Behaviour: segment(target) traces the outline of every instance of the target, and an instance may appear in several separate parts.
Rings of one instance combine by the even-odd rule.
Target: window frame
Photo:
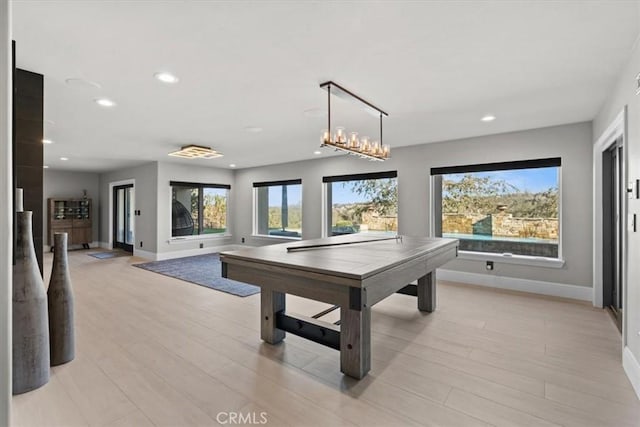
[[[169,242],[188,240],[217,239],[231,237],[232,235],[230,231],[229,225],[230,211],[229,213],[231,190],[231,185],[227,184],[209,183],[178,181],[170,181],[169,186]],[[203,225],[204,219],[203,215],[204,207],[204,194],[203,192],[205,188],[226,189],[226,200],[227,206],[225,218],[225,231],[222,233],[202,233],[194,235],[184,236],[173,236],[171,227],[172,219],[171,217],[172,213],[171,207],[173,200],[173,187],[180,187],[193,189],[198,188],[198,230],[203,230]]]
[[[456,166],[436,167],[430,168],[430,203],[431,207],[430,211],[432,220],[429,228],[431,237],[437,237],[437,231],[439,226],[441,236],[442,218],[442,175],[462,173],[489,172],[550,167],[558,167],[558,254],[557,258],[540,256],[463,250],[459,250],[458,255],[459,259],[478,261],[492,261],[504,263],[551,268],[562,268],[565,264],[563,253],[563,233],[562,184],[562,157],[547,158],[466,165]]]
[[[340,182],[356,181],[378,179],[388,179],[393,178],[397,180],[398,176],[397,170],[391,171],[373,172],[354,174],[324,176],[322,179],[323,186],[322,191],[322,210],[321,221],[322,219],[321,235],[323,238],[330,237],[332,217],[332,194],[330,198],[330,187],[333,183]],[[396,208],[398,212],[398,221],[399,217],[400,203],[398,202]],[[399,227],[399,220],[398,222],[398,229]]]
[[[302,179],[286,179],[288,180],[265,181],[253,183],[253,195],[252,218],[252,237],[267,239],[290,240],[302,240],[303,229],[302,229],[304,208],[303,206],[303,192]],[[259,194],[258,189],[266,187],[287,186],[290,185],[300,185],[301,187],[301,227],[300,236],[282,236],[259,233],[259,211],[258,207],[259,203]]]

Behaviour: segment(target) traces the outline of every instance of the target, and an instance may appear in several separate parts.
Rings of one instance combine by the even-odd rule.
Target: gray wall
[[[598,139],[617,115],[626,105],[628,109],[627,136],[627,145],[626,150],[628,165],[628,180],[640,179],[640,95],[636,95],[636,83],[635,78],[640,70],[640,47],[637,42],[627,64],[622,71],[609,97],[593,122],[593,129],[594,143]],[[636,261],[640,260],[640,232],[627,234],[628,240],[628,271],[627,282],[626,337],[627,345],[637,360],[640,360],[640,309],[640,264]],[[628,200],[628,213],[640,215],[640,200]]]
[[[109,221],[109,211],[110,183],[131,179],[135,179],[135,209],[141,211],[141,215],[134,218],[135,223],[135,239],[134,252],[138,250],[157,252],[157,202],[158,162],[151,162],[134,167],[101,174],[100,179],[100,228],[99,237],[101,242],[107,243],[112,232],[111,225]],[[140,242],[143,242],[143,247],[140,247]]]
[[[230,208],[234,190],[234,171],[225,169],[203,167],[161,162],[158,166],[157,192],[158,196],[157,209],[157,250],[158,254],[180,251],[198,249],[201,242],[205,249],[229,244],[233,242],[232,237],[212,237],[192,239],[169,242],[171,235],[171,192],[170,181],[177,181],[216,184],[227,184],[232,186],[228,202],[228,209]],[[233,218],[229,215],[227,227],[230,233],[233,234]]]
[[[48,248],[48,198],[82,198],[83,194],[83,190],[87,190],[87,195],[92,201],[92,242],[99,242],[100,207],[99,174],[95,173],[77,172],[46,169],[44,172],[44,191],[43,210],[44,214],[43,223],[44,248]]]
[[[261,245],[282,242],[272,238],[251,236],[252,228],[253,182],[301,178],[303,182],[303,239],[321,237],[322,176],[392,170],[398,170],[399,233],[407,235],[429,235],[431,222],[430,201],[430,167],[554,157],[562,157],[562,251],[566,264],[560,269],[507,264],[496,262],[494,271],[489,273],[485,270],[484,263],[479,261],[458,260],[448,265],[446,269],[592,287],[591,261],[592,257],[592,131],[590,122],[560,126],[394,149],[393,158],[383,163],[371,162],[344,156],[240,170],[236,172],[233,210],[235,221],[235,242],[239,244],[244,236],[248,245]]]

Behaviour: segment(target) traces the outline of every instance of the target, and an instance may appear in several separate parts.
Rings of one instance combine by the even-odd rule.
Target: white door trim
[[[624,148],[623,177],[623,185],[626,186],[627,179],[626,175],[628,160],[628,156],[626,144],[627,138],[627,107],[625,106],[598,139],[594,145],[593,158],[593,306],[603,308],[603,295],[602,264],[603,260],[602,245],[603,238],[602,231],[603,226],[602,211],[602,153],[609,149],[620,137]],[[623,211],[621,217],[623,224],[622,246],[623,250],[622,256],[623,272],[622,278],[623,294],[623,315],[622,330],[623,346],[626,345],[626,322],[627,266],[627,241],[626,226],[627,218],[626,195],[623,199]]]
[[[108,249],[113,249],[113,229],[114,225],[113,210],[113,191],[114,187],[131,184],[135,187],[135,179],[126,179],[128,180],[115,181],[109,183],[109,211],[108,216],[109,220],[108,222],[109,226],[108,241]],[[131,226],[134,231],[134,237],[135,235],[135,218],[133,218]],[[135,199],[134,201],[134,210],[135,208]]]

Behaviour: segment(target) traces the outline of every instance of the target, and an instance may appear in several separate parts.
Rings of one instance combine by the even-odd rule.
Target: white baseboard
[[[437,278],[441,280],[465,283],[496,288],[512,290],[582,300],[591,301],[593,292],[591,287],[573,285],[517,278],[465,272],[442,269],[437,269]]]
[[[640,364],[631,351],[629,347],[625,347],[623,353],[623,367],[639,399],[640,399]]]
[[[141,250],[134,247],[133,252],[133,256],[139,257],[153,261],[154,261],[158,260],[157,256],[158,254],[154,252]]]

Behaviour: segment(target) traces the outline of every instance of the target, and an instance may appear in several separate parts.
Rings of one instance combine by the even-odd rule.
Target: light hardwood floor
[[[621,367],[621,338],[607,314],[582,303],[448,283],[438,284],[438,310],[431,314],[417,312],[415,298],[397,294],[374,306],[372,317],[373,363],[371,374],[359,382],[340,375],[339,353],[291,335],[279,346],[263,345],[259,338],[259,294],[243,299],[132,267],[136,258],[94,259],[82,251],[69,253],[75,294],[77,355],[73,362],[53,369],[51,380],[45,387],[13,398],[13,424],[17,426],[169,426],[210,425],[229,421],[225,413],[255,414],[255,421],[261,421],[260,413],[265,411],[268,425],[457,426],[640,426],[640,405]],[[288,310],[312,316],[327,305],[288,296]],[[46,254],[46,271],[50,271],[51,255]]]

